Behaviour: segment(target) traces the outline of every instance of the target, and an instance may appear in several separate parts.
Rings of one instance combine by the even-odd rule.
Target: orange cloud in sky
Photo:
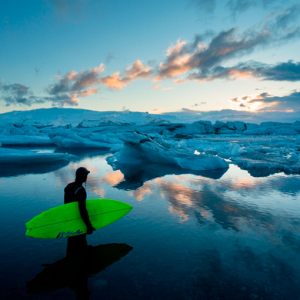
[[[228,74],[233,76],[233,78],[234,80],[239,79],[255,78],[253,77],[255,76],[252,76],[251,72],[250,72],[246,70],[239,70],[233,69],[231,70],[230,70]]]
[[[96,67],[92,70],[95,72],[104,72],[105,68],[104,69],[104,64],[102,63],[98,66],[100,67]]]
[[[127,85],[127,84],[124,80],[119,77],[119,72],[116,72],[112,75],[110,75],[100,79],[99,82],[100,83],[107,86],[109,89],[114,90],[122,90],[124,86],[125,88]]]
[[[184,56],[179,56],[168,62],[164,64],[160,62],[160,68],[159,75],[153,78],[153,81],[161,81],[164,79],[168,78],[172,78],[183,74],[192,69],[189,65],[188,62],[191,56],[190,55],[186,55]]]
[[[148,110],[148,113],[155,114],[160,114],[166,111],[163,109],[158,108],[156,109]]]
[[[168,57],[172,55],[177,54],[181,51],[183,47],[186,43],[186,41],[182,41],[182,43],[179,38],[177,41],[177,43],[174,47],[174,45],[172,45],[168,48],[166,52]]]
[[[126,70],[124,75],[129,78],[131,79],[144,78],[149,78],[149,77],[151,73],[151,68],[148,66],[145,67],[140,60],[138,60],[131,65],[127,66]]]
[[[98,92],[98,88],[94,88],[88,87],[90,88],[86,88],[88,89],[84,91],[79,93],[78,94],[79,97],[85,97],[89,95],[96,94]]]
[[[76,93],[70,93],[70,97],[72,101],[74,104],[78,104],[80,100],[78,99]]]
[[[173,85],[177,84],[181,84],[186,83],[186,81],[182,79],[178,79],[176,80],[172,83]]]
[[[154,85],[152,86],[153,90],[158,90],[160,85]]]
[[[116,72],[112,75],[107,76],[100,79],[99,83],[106,85],[109,89],[116,90],[122,90],[124,86],[125,87],[132,81],[141,78],[145,79],[149,78],[149,77],[151,73],[151,69],[149,66],[145,67],[140,60],[138,60],[132,64],[127,66],[126,70],[123,74],[123,76],[120,76],[120,72]]]
[[[264,92],[264,93],[252,95],[246,95],[230,99],[230,101],[239,105],[238,109],[244,109],[246,108],[251,111],[254,112],[262,108],[273,106],[277,104],[276,101],[274,101],[270,103],[265,103],[264,101],[267,97],[271,96],[268,92]]]
[[[66,79],[70,81],[74,79],[78,73],[76,71],[72,70],[72,71],[66,74]],[[61,79],[60,77],[59,79]]]

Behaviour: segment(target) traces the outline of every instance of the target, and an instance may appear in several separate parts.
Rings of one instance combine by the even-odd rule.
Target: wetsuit
[[[83,220],[87,227],[92,226],[90,221],[88,215],[86,208],[86,199],[87,195],[84,187],[83,187],[81,182],[76,182],[76,181],[69,184],[65,187],[64,192],[65,192],[64,199],[64,205],[73,202],[78,202],[80,214]],[[68,237],[67,248],[67,256],[71,256],[80,254],[84,253],[87,249],[86,234],[76,236],[72,237]]]

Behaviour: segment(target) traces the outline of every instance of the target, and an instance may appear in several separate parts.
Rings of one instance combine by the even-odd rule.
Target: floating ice
[[[28,147],[43,146],[55,146],[55,145],[48,136],[38,136],[18,135],[9,135],[11,136],[0,135],[0,142],[1,142],[3,146],[24,146]]]
[[[163,127],[165,128],[162,133],[164,135],[187,134],[185,135],[192,134],[203,134],[207,133],[205,124],[196,123],[188,124],[171,124]]]
[[[257,124],[251,123],[247,123],[245,124],[246,126],[246,130],[250,130],[259,128],[259,125]]]
[[[239,146],[240,145],[234,144],[234,146],[233,144],[229,150],[229,153],[233,156],[237,156],[243,153],[244,153],[248,152],[246,151]]]
[[[0,148],[0,163],[3,164],[15,163],[20,164],[30,164],[43,163],[47,163],[65,160],[70,160],[76,158],[74,155],[62,153],[40,153],[28,150],[20,150],[4,148]]]
[[[221,134],[231,134],[235,133],[235,131],[231,129],[226,128],[222,128],[218,130],[218,133]]]
[[[124,147],[118,152],[107,158],[108,163],[112,164],[116,163],[123,164],[136,164],[149,163],[170,164],[177,165],[184,169],[201,170],[207,170],[228,168],[228,163],[221,158],[207,155],[196,155],[182,151],[170,149],[148,137],[148,136],[136,133],[126,133],[117,135],[124,143]]]
[[[246,128],[246,124],[243,122],[239,121],[235,121],[234,123],[233,121],[233,124],[236,130],[240,131],[244,131]]]
[[[299,158],[299,156],[295,153],[294,152],[292,153],[288,156],[288,160],[292,162],[298,162]]]
[[[298,135],[298,132],[294,129],[296,128],[288,127],[283,127],[274,126],[270,127],[261,127],[256,129],[248,130],[244,131],[243,133],[247,135],[269,135],[273,134],[282,135]],[[271,122],[266,122],[269,123]]]
[[[49,133],[49,137],[53,142],[55,144],[59,147],[68,148],[107,148],[109,149],[113,147],[118,149],[121,147],[122,143],[120,140],[110,135],[106,135],[100,134],[94,135],[89,132],[78,132],[76,133],[69,129],[58,129]]]

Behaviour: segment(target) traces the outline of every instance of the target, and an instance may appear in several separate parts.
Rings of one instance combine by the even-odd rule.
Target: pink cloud
[[[127,85],[128,80],[124,80],[124,78],[120,78],[119,76],[119,72],[116,72],[112,75],[110,75],[100,79],[99,82],[100,83],[107,86],[109,89],[114,90],[122,90],[124,86],[125,88]]]
[[[148,66],[145,67],[140,60],[138,60],[131,65],[127,66],[126,70],[124,74],[124,77],[126,77],[132,80],[135,79],[142,78],[146,78],[147,80],[151,74],[151,68]]]
[[[167,90],[174,89],[174,87],[166,87],[168,88],[163,88],[160,90],[166,91]]]
[[[90,87],[85,90],[79,93],[78,94],[79,97],[85,97],[89,95],[96,94],[98,92],[98,88],[94,87],[96,88],[92,88]]]
[[[178,84],[182,84],[188,82],[182,79],[178,79],[176,80],[172,83],[173,85]]]
[[[128,65],[125,72],[120,76],[120,72],[116,72],[112,75],[107,76],[100,79],[99,78],[99,83],[108,86],[109,89],[114,90],[122,90],[124,86],[125,87],[131,82],[138,79],[149,79],[152,71],[150,67],[148,66],[143,66],[142,62],[138,60],[131,65]]]
[[[153,90],[158,90],[160,85],[154,85],[152,86]]]

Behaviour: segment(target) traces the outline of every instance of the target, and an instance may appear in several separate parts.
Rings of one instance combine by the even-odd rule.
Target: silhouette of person
[[[86,199],[87,195],[85,189],[82,185],[83,182],[86,182],[88,174],[91,172],[86,169],[87,168],[81,167],[76,170],[76,176],[75,181],[67,185],[64,190],[65,194],[64,195],[64,205],[73,202],[78,202],[79,210],[82,219],[87,227],[87,232],[88,233],[76,236],[68,237],[67,248],[67,257],[80,255],[81,254],[85,254],[88,248],[86,238],[86,234],[91,234],[95,229],[90,222],[86,207]]]

